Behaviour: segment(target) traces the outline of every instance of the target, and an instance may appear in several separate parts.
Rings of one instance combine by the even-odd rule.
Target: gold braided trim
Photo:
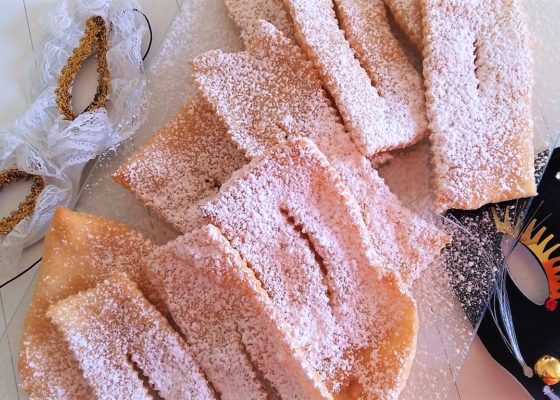
[[[30,193],[26,196],[25,200],[21,202],[16,210],[11,211],[10,215],[1,219],[0,222],[0,235],[6,235],[12,231],[19,222],[28,217],[34,212],[37,199],[44,187],[44,181],[42,177],[37,175],[33,175],[23,171],[14,168],[1,173],[0,174],[0,191],[5,187],[14,182],[27,180],[33,177],[33,182]]]
[[[84,112],[92,111],[105,106],[110,84],[107,57],[108,40],[106,24],[103,18],[99,16],[91,16],[86,22],[86,28],[78,46],[73,51],[66,64],[62,69],[61,74],[58,80],[58,85],[55,91],[57,108],[66,120],[74,120],[76,117],[72,109],[71,102],[72,96],[70,90],[74,82],[77,73],[83,63],[90,54],[95,51],[97,61],[98,83],[97,89],[94,98]]]

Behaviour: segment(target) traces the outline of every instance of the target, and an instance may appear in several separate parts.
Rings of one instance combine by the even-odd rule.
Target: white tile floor
[[[0,85],[2,89],[0,96],[0,129],[9,127],[15,118],[25,111],[32,99],[31,90],[37,79],[37,61],[39,57],[38,51],[43,41],[40,25],[41,17],[56,4],[58,0],[0,0]],[[529,397],[510,376],[493,362],[479,341],[476,339],[451,398],[464,400],[471,399],[528,399]],[[18,338],[23,321],[25,305],[29,300],[28,295],[22,300],[23,295],[36,276],[36,268],[0,290],[0,352],[6,352],[17,348],[18,344],[14,338]],[[157,47],[165,33],[182,0],[139,0],[144,11],[151,21],[154,35],[153,46]],[[16,390],[14,383],[18,378],[14,362],[0,364],[0,398],[13,399],[26,399],[24,394]],[[41,256],[42,247],[40,243],[26,251],[22,260],[22,265],[30,265]],[[14,319],[6,335],[1,334],[6,330],[6,322]],[[19,302],[23,302],[22,306],[18,309]]]

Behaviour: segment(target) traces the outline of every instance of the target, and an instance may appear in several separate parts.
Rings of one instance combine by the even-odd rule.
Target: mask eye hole
[[[84,112],[93,100],[97,89],[97,81],[96,79],[98,75],[97,70],[98,63],[96,58],[92,52],[84,61],[76,74],[76,77],[70,90],[72,95],[71,98],[72,109],[74,114],[78,115]]]
[[[521,242],[516,242],[512,236],[506,235],[502,240],[502,250],[506,258],[506,263],[510,277],[516,286],[524,296],[537,305],[543,305],[549,296],[549,289],[547,277],[537,257]]]
[[[86,28],[83,36],[62,70],[58,81],[58,85],[55,91],[57,108],[63,117],[68,120],[73,120],[77,117],[73,110],[72,103],[72,90],[77,74],[91,54],[95,54],[97,62],[97,71],[98,75],[96,91],[90,104],[85,108],[84,112],[89,112],[105,106],[106,99],[109,91],[109,74],[107,60],[107,54],[108,42],[106,25],[102,17],[96,16],[92,16],[86,22]]]
[[[7,235],[16,227],[19,222],[30,216],[34,212],[36,201],[44,187],[44,181],[41,176],[28,174],[29,173],[16,169],[10,169],[1,173],[0,174],[0,191],[9,186],[15,183],[32,179],[32,183],[29,189],[29,192],[23,201],[21,201],[17,209],[12,210],[9,215],[0,219],[0,235]],[[14,188],[19,192],[18,188]]]

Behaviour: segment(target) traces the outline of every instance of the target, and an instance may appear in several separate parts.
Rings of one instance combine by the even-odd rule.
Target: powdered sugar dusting
[[[287,12],[284,8],[282,0],[225,0],[230,15],[236,24],[241,30],[244,41],[246,41],[254,34],[254,30],[258,29],[259,21],[263,20],[271,23],[287,37],[291,39],[294,37],[294,32],[293,25]]]
[[[341,25],[351,46],[355,51],[360,62],[369,75],[378,93],[385,105],[384,109],[388,126],[386,130],[407,145],[412,144],[426,137],[428,133],[426,115],[423,80],[420,72],[416,70],[399,42],[391,30],[385,5],[383,0],[334,0]]]
[[[303,135],[312,139],[328,158],[359,203],[376,251],[383,257],[385,265],[396,270],[407,282],[417,278],[421,272],[439,252],[448,239],[433,226],[408,211],[390,191],[354,143],[339,120],[337,113],[321,86],[321,82],[316,71],[299,48],[284,37],[269,24],[262,23],[260,31],[255,31],[245,53],[224,54],[218,51],[205,54],[194,60],[195,78],[202,92],[216,109],[228,128],[228,132],[239,147],[252,156],[260,155],[263,151],[286,138]]]
[[[401,138],[392,131],[388,123],[386,105],[373,86],[368,75],[354,56],[354,52],[346,40],[343,32],[339,29],[333,6],[332,0],[285,0],[286,7],[289,9],[295,28],[297,40],[307,53],[321,75],[323,83],[334,99],[345,123],[362,152],[367,155],[406,145],[406,138]]]
[[[161,282],[160,286],[173,318],[183,333],[208,380],[221,395],[221,399],[266,399],[271,392],[275,392],[283,399],[311,399],[328,397],[322,385],[298,350],[290,347],[291,333],[278,317],[276,310],[252,272],[215,226],[207,226],[181,237],[159,249],[154,255],[151,262],[153,271]]]
[[[159,130],[153,138],[118,170],[114,177],[117,181],[131,191],[149,207],[153,209],[178,230],[185,232],[192,228],[196,219],[194,215],[187,214],[186,210],[200,199],[217,192],[218,188],[231,174],[245,163],[245,158],[227,136],[225,127],[202,97],[196,94],[171,121]]]
[[[23,386],[30,398],[69,399],[88,399],[94,397],[90,387],[83,378],[77,362],[60,333],[45,315],[47,307],[69,296],[93,287],[103,278],[116,271],[125,271],[139,283],[141,289],[150,300],[164,311],[162,303],[144,270],[144,259],[153,247],[143,236],[118,223],[103,218],[72,212],[60,207],[53,218],[51,227],[45,239],[45,249],[38,280],[30,307],[26,319],[20,352],[19,365]]]
[[[469,288],[479,286],[483,292],[492,279],[478,274],[482,268],[477,261],[470,271],[468,264],[460,265],[460,274],[451,274],[451,284],[457,285],[457,281],[469,289],[465,297],[459,297],[460,304],[449,291],[450,282],[445,267],[436,262],[417,282],[414,297],[418,302],[419,316],[422,328],[417,351],[421,357],[416,357],[412,375],[408,380],[407,392],[401,394],[401,398],[413,398],[425,396],[436,398],[443,396],[449,383],[456,374],[462,362],[472,334],[472,325],[464,317],[464,308],[476,319],[486,297]],[[151,96],[153,105],[148,122],[140,134],[135,136],[135,142],[139,142],[170,116],[169,112],[174,113],[187,96],[192,92],[189,69],[176,67],[193,56],[210,48],[220,48],[231,51],[239,48],[237,39],[238,33],[226,19],[225,7],[222,0],[186,1],[168,39],[151,72],[154,91]],[[280,122],[279,128],[287,135],[296,135],[296,130],[304,126],[308,135],[328,158],[343,182],[357,199],[362,210],[361,214],[368,222],[361,200],[378,192],[376,184],[384,184],[383,180],[376,178],[375,172],[369,177],[371,168],[361,155],[355,156],[355,147],[347,137],[331,106],[325,108],[319,100],[315,119],[307,119],[308,125],[299,118],[307,113],[293,112],[288,117],[280,113],[271,120]],[[21,347],[27,354],[20,357],[32,368],[33,379],[49,391],[37,398],[71,398],[86,399],[95,397],[79,373],[68,373],[68,371],[79,371],[79,367],[65,343],[63,337],[44,316],[44,308],[38,307],[40,296],[35,299],[30,311],[32,324],[41,318],[48,323],[38,325],[49,333],[33,331],[33,336],[27,333],[32,331],[27,327],[26,340]],[[142,249],[152,247],[138,235],[139,241],[134,240],[135,234],[129,239],[124,239],[117,229],[110,234],[120,239],[113,241],[100,241],[93,227],[97,223],[84,225],[85,239],[80,239],[77,246],[73,236],[75,231],[67,232],[50,254],[58,254],[57,265],[64,267],[59,274],[52,271],[39,279],[48,284],[37,291],[60,289],[60,296],[66,297],[69,293],[64,290],[76,290],[76,284],[68,282],[65,277],[73,277],[72,271],[79,271],[90,279],[89,259],[76,257],[77,252],[81,251],[87,254],[84,244],[90,241],[98,243],[95,247],[95,254],[103,254],[103,251],[114,252],[113,246],[121,248],[120,255],[108,256],[106,262],[99,263],[95,258],[92,265],[99,266],[102,270],[111,272],[115,266],[119,269],[128,262],[128,251],[132,261],[136,253],[135,245]],[[425,152],[431,150],[425,142],[411,148],[392,153],[393,160],[383,166],[380,173],[394,192],[405,205],[421,215],[431,217],[432,203],[431,194],[426,179],[432,168],[424,162],[430,159]],[[91,187],[86,196],[82,196],[82,207],[121,219],[148,221],[144,214],[130,208],[130,197],[124,198],[115,195],[121,189],[110,182],[108,171],[113,171],[115,166],[129,153],[125,151],[107,158],[95,168],[97,177],[106,175],[106,179]],[[283,366],[273,371],[264,379],[265,364],[251,358],[256,354],[262,354],[262,358],[276,361],[276,349],[261,339],[258,312],[252,312],[256,319],[246,326],[250,334],[238,335],[243,338],[241,342],[245,347],[245,354],[250,357],[258,382],[267,387],[267,396],[273,398],[279,393],[274,391],[276,386],[266,382],[273,373],[277,373],[274,378],[278,382],[282,382],[282,372],[291,368]],[[298,214],[288,209],[282,209],[283,217],[299,238],[296,242],[308,247],[320,269],[321,286],[329,300],[334,292],[327,278],[325,261],[320,257],[328,246],[323,246],[311,229],[315,228],[309,220],[299,218]],[[166,203],[165,190],[161,190],[162,198],[154,200],[162,209],[175,208],[173,218],[181,224],[182,231],[189,231],[192,226],[202,226],[202,220],[192,221],[193,216],[197,217],[198,194],[193,199],[183,203],[181,196],[177,196],[173,202]],[[273,304],[269,315],[276,315],[273,320],[274,324],[281,327],[282,338],[289,338],[293,331],[283,320]],[[391,225],[387,230],[382,227],[387,223],[383,219],[384,213],[379,212],[373,219],[378,221],[380,236],[392,235],[392,223],[396,218],[387,213],[387,220]],[[452,269],[458,266],[457,261],[469,260],[470,254],[464,254],[465,247],[455,241],[460,258],[453,258],[448,267]],[[179,165],[183,160],[179,157],[174,159],[176,153],[165,149],[164,143],[159,149],[163,152],[156,157],[172,159]],[[487,234],[486,226],[470,218],[466,220],[465,227],[469,228],[473,226]],[[176,241],[177,248],[168,248],[169,254],[181,254],[179,247],[188,248],[189,243]],[[292,355],[297,354],[305,359],[305,353],[295,348],[292,341],[286,339]],[[177,168],[177,176],[172,180],[163,184],[176,187],[181,176],[182,168]],[[480,253],[480,246],[472,242],[476,260],[483,261],[485,255]],[[399,390],[396,386],[389,394],[381,391],[377,397],[396,397]],[[157,218],[152,218],[147,222],[133,225],[147,230]],[[389,240],[383,250],[391,249],[390,245],[400,247],[402,243],[398,240]],[[144,269],[141,259],[129,272],[133,274]],[[91,273],[91,284],[84,285],[83,289],[90,287],[99,280],[97,273]],[[149,293],[148,285],[141,290],[153,301],[158,302],[157,295],[152,298],[153,293]],[[140,187],[143,177],[137,164],[136,186]],[[542,18],[535,18],[535,24],[550,28],[548,20],[543,23]],[[547,97],[541,94],[535,103],[538,110]],[[219,140],[230,140],[229,126]],[[202,198],[217,191],[217,187],[201,193]],[[411,3],[409,0],[387,0],[387,2]],[[134,280],[153,276],[139,273]],[[236,143],[231,146],[238,154],[242,154]],[[234,176],[245,176],[250,167]],[[263,290],[255,276],[248,281],[254,282]],[[268,293],[264,292],[257,299],[267,299]],[[80,268],[70,269],[73,260],[77,260],[75,264]],[[273,146],[263,141],[263,150]],[[383,352],[372,356],[383,360]],[[310,377],[313,373],[313,368],[309,367],[306,371]],[[67,250],[76,245],[76,252],[71,253]],[[365,191],[360,189],[359,182],[364,182]],[[224,181],[230,176],[231,172],[224,173]],[[251,345],[258,346],[260,350],[251,350]],[[238,303],[243,303],[252,296],[247,296]],[[221,235],[212,236],[210,228],[208,235],[214,239]],[[544,12],[541,10],[534,13],[537,17]],[[160,310],[165,308],[164,303],[159,303]],[[281,338],[275,336],[271,340],[275,342]],[[171,263],[175,267],[181,265],[182,259],[177,264]],[[241,155],[242,160],[239,165],[244,165],[245,159]],[[454,251],[454,246],[450,246],[446,250]],[[290,391],[288,381],[285,394]],[[372,228],[367,222],[366,227],[372,232]],[[357,397],[354,392],[346,397]],[[264,178],[258,177],[258,182],[264,182]],[[149,195],[156,196],[157,189]],[[24,382],[32,381],[24,376]],[[550,89],[555,85],[552,78]],[[242,106],[239,111],[247,113]],[[377,377],[381,383],[384,376]],[[285,137],[279,136],[280,141],[284,141]],[[400,254],[395,249],[392,255]],[[266,106],[266,113],[272,111]],[[463,273],[461,268],[465,269],[469,273]],[[541,107],[546,110],[548,103]],[[158,164],[154,162],[153,166],[157,169]],[[416,170],[421,163],[423,168]],[[551,79],[541,79],[547,82]],[[337,140],[337,135],[343,138]],[[548,107],[549,111],[555,107]],[[37,311],[43,309],[42,314]],[[506,158],[500,153],[500,157]],[[372,258],[376,259],[375,253]]]
[[[472,3],[455,2],[446,5],[438,1],[425,0],[423,11],[426,36],[424,70],[427,88],[427,105],[432,141],[437,210],[441,212],[451,208],[476,209],[485,204],[536,195],[533,162],[533,125],[531,111],[532,65],[529,44],[529,36],[519,1],[491,3],[480,1]]]
[[[311,141],[299,138],[274,147],[261,159],[254,160],[224,185],[216,199],[202,207],[207,219],[216,225],[254,272],[283,318],[295,331],[294,339],[312,366],[318,371],[330,390],[341,396],[396,398],[406,378],[415,347],[416,317],[415,306],[393,275],[380,269],[358,205],[323,156]]]
[[[419,53],[422,53],[423,41],[423,30],[421,10],[421,0],[384,0],[384,1],[391,11],[395,20],[408,39],[414,46]]]
[[[155,390],[162,398],[214,399],[212,393],[186,345],[158,311],[145,299],[132,281],[124,274],[115,274],[94,288],[64,300],[50,307],[47,314],[63,334],[79,363],[84,375],[99,399],[152,399],[148,389]],[[143,383],[138,369],[148,382]]]

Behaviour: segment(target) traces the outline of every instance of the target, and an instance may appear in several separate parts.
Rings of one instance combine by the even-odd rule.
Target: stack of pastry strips
[[[19,369],[22,377],[22,386],[32,399],[47,399],[58,398],[81,399],[92,397],[91,389],[82,377],[78,363],[66,345],[62,335],[45,315],[48,308],[63,299],[94,287],[100,281],[114,272],[124,271],[136,281],[145,295],[161,310],[165,309],[156,290],[151,283],[150,275],[144,270],[145,262],[155,247],[141,235],[118,223],[102,218],[74,212],[61,208],[56,212],[45,240],[45,250],[38,279],[25,323],[23,336],[21,344]]]
[[[508,1],[469,3],[452,1],[442,2],[431,0],[386,0],[397,22],[408,38],[424,55],[424,75],[426,86],[427,114],[431,130],[436,210],[442,212],[451,209],[476,209],[486,204],[533,196],[537,193],[534,175],[533,125],[531,109],[532,93],[532,79],[530,36],[520,0]]]
[[[195,78],[202,92],[225,123],[229,134],[238,147],[251,156],[256,155],[286,137],[305,136],[313,139],[335,168],[358,201],[373,242],[389,268],[394,268],[408,281],[417,278],[419,274],[440,251],[448,239],[441,232],[405,209],[387,187],[340,122],[336,110],[321,86],[321,81],[312,64],[306,60],[304,53],[271,25],[263,22],[258,29],[254,29],[254,35],[247,43],[247,51],[234,54],[224,54],[219,51],[210,52],[194,60]]]
[[[157,250],[150,261],[150,265],[162,291],[170,312],[193,352],[194,356],[211,384],[224,400],[265,398],[273,392],[284,398],[302,399],[326,397],[326,390],[320,381],[316,379],[305,359],[290,343],[290,333],[278,317],[269,297],[252,271],[216,227],[208,225],[181,237]]]
[[[246,50],[232,55],[213,50],[192,60],[199,90],[177,115],[115,173],[115,179],[182,233],[177,239],[159,248],[122,224],[60,209],[47,236],[40,276],[26,322],[20,357],[23,386],[32,399],[56,398],[331,399],[396,399],[404,386],[414,356],[418,321],[410,287],[450,238],[437,227],[410,212],[388,188],[369,160],[385,151],[409,146],[425,137],[429,122],[434,163],[435,207],[439,212],[453,208],[471,209],[489,203],[533,194],[529,63],[526,31],[517,1],[482,5],[475,10],[453,1],[453,7],[433,0],[224,0],[246,43]],[[423,50],[427,104],[420,73],[414,69],[397,37],[393,37],[390,12],[414,46]],[[492,50],[500,47],[500,58]]]
[[[241,170],[225,185],[221,193],[202,207],[203,218],[217,226],[206,226],[153,251],[145,260],[143,271],[151,277],[148,293],[155,287],[158,291],[153,301],[162,302],[174,325],[169,325],[124,273],[111,274],[94,288],[50,305],[47,312],[43,308],[40,318],[52,321],[64,339],[56,344],[79,368],[73,369],[93,395],[105,399],[111,393],[118,398],[147,398],[152,391],[164,399],[185,398],[211,398],[217,393],[223,399],[280,397],[297,399],[344,398],[388,398],[402,389],[413,358],[417,331],[416,306],[396,274],[380,268],[356,202],[323,155],[308,139],[294,139],[273,148]],[[87,260],[89,247],[71,235],[56,247],[68,248]],[[96,232],[104,222],[92,219],[88,232]],[[128,271],[119,264],[129,261],[114,257],[115,271]],[[37,359],[33,367],[49,365],[52,359]],[[70,275],[77,275],[80,265],[71,265]],[[42,378],[32,375],[27,378],[31,385]],[[65,263],[60,260],[48,258],[48,263]],[[130,271],[137,281],[143,277]],[[22,355],[22,365],[26,367],[27,359]]]
[[[103,399],[148,399],[152,398],[149,392],[154,391],[164,399],[213,399],[214,396],[186,344],[157,310],[146,299],[125,273],[112,275],[94,288],[66,299],[49,308],[47,314],[63,335],[71,351],[78,361],[84,376],[98,398]],[[145,387],[140,376],[145,376],[151,387]]]
[[[283,318],[294,331],[295,345],[302,349],[307,360],[318,372],[332,393],[343,398],[384,398],[393,392],[399,392],[407,375],[416,338],[416,317],[415,304],[401,288],[393,273],[383,273],[378,260],[370,250],[370,241],[357,204],[325,158],[310,140],[296,139],[272,149],[259,164],[251,164],[240,172],[236,179],[225,186],[216,199],[203,206],[203,213],[209,222],[216,225],[252,268]]]
[[[354,140],[365,154],[372,154],[409,145],[421,139],[425,134],[425,116],[418,112],[416,104],[399,105],[399,99],[389,92],[385,93],[390,83],[381,81],[393,79],[405,87],[413,81],[401,80],[404,75],[395,72],[405,64],[409,70],[403,74],[417,74],[405,58],[396,55],[391,59],[374,45],[388,39],[389,53],[397,48],[394,37],[390,34],[384,11],[384,6],[381,1],[338,1],[343,11],[343,23],[350,27],[350,37],[352,42],[359,45],[356,59],[344,32],[340,30],[333,7],[332,0],[286,0],[285,3],[291,14],[295,27],[296,37],[321,75],[324,84],[333,98],[347,127],[353,135]],[[411,96],[417,96],[414,103],[423,101],[416,89]],[[360,61],[370,69],[371,76],[361,67]],[[390,69],[385,62],[394,64]],[[376,42],[366,42],[374,37]],[[386,101],[386,94],[392,101]],[[403,111],[411,113],[403,116]],[[399,96],[407,96],[403,92]]]

